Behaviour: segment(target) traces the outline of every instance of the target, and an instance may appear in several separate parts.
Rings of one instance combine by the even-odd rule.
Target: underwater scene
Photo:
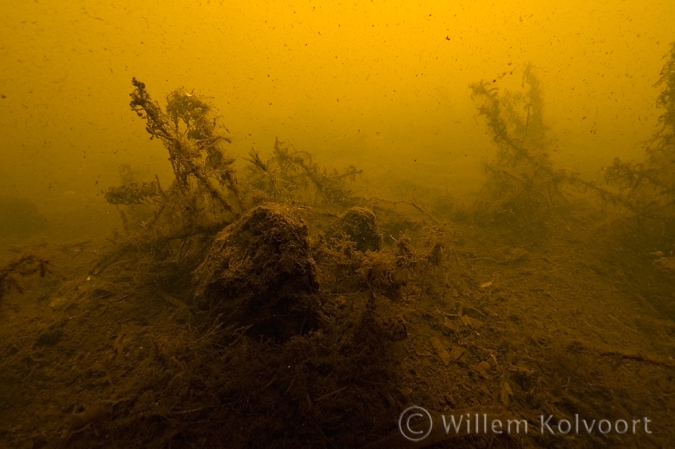
[[[351,2],[194,0],[118,2],[36,0],[6,4],[0,25],[0,448],[612,448],[675,448],[675,2],[665,0],[584,2],[355,0]]]

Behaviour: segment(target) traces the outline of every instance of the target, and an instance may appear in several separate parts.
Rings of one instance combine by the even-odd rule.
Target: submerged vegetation
[[[547,151],[548,143],[543,115],[543,100],[539,81],[535,75],[532,66],[528,65],[523,73],[523,85],[528,85],[525,93],[507,92],[500,94],[499,90],[488,82],[484,81],[471,85],[472,96],[478,103],[478,112],[485,118],[490,134],[498,149],[495,161],[485,164],[487,179],[485,190],[486,204],[481,204],[479,218],[483,222],[493,222],[516,226],[536,227],[561,201],[560,184],[569,175],[563,170],[555,169]]]
[[[641,243],[654,247],[675,248],[675,127],[675,43],[655,87],[663,87],[656,104],[665,111],[659,118],[659,129],[647,145],[645,160],[640,162],[616,160],[605,170],[606,186],[586,181],[569,171],[554,166],[548,152],[550,141],[546,134],[541,87],[531,65],[526,66],[523,75],[523,84],[526,88],[525,92],[501,92],[485,80],[471,85],[472,97],[478,104],[478,113],[485,118],[490,135],[498,149],[494,161],[485,164],[487,178],[481,201],[476,205],[475,214],[478,221],[484,224],[502,224],[517,230],[542,230],[554,210],[558,219],[568,211],[573,202],[578,201],[580,193],[591,192],[606,202],[627,211],[635,220]]]
[[[606,170],[606,182],[616,189],[616,193],[621,199],[621,203],[635,215],[643,232],[648,232],[662,244],[670,246],[675,249],[675,43],[673,43],[670,54],[661,72],[660,77],[655,86],[663,89],[657,100],[657,106],[664,111],[659,118],[659,129],[647,144],[645,160],[641,161],[623,161],[617,158],[613,162]]]
[[[214,107],[198,96],[178,88],[167,97],[166,113],[148,94],[143,83],[133,78],[133,84],[135,89],[132,93],[131,109],[146,121],[146,130],[152,137],[160,140],[167,148],[174,175],[174,180],[162,203],[158,216],[164,213],[166,207],[174,208],[165,212],[174,218],[180,218],[179,225],[186,225],[185,220],[192,221],[198,218],[207,219],[199,211],[206,211],[216,219],[222,215],[236,216],[242,211],[236,179],[230,167],[234,160],[225,156],[221,146],[222,142],[230,142],[229,138],[218,133],[216,128],[217,120]]]
[[[352,166],[341,172],[336,169],[330,171],[314,162],[311,154],[295,150],[290,146],[276,139],[272,157],[263,162],[258,152],[252,149],[247,160],[251,164],[248,166],[250,177],[249,183],[256,201],[269,200],[287,202],[296,202],[329,208],[342,207],[356,203],[345,183],[353,180],[363,172]]]

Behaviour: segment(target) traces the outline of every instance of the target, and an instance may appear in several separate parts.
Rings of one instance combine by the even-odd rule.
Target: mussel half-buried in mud
[[[316,327],[319,301],[315,294],[319,287],[316,277],[316,267],[310,253],[307,224],[295,215],[290,208],[277,204],[268,204],[253,209],[236,222],[227,227],[217,236],[204,261],[196,270],[197,286],[197,295],[203,307],[211,310],[215,308],[229,321],[243,326],[250,325],[252,332],[283,341],[294,335],[308,332]]]
[[[355,243],[355,249],[359,251],[379,251],[382,245],[382,237],[379,231],[375,214],[370,209],[363,207],[353,207],[331,225],[326,234],[329,239],[339,239],[342,235],[346,235],[351,241]]]

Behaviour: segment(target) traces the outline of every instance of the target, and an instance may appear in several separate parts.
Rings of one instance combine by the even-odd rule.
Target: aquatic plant
[[[641,162],[623,160],[615,158],[612,165],[605,170],[606,182],[615,189],[619,202],[631,211],[637,219],[641,229],[667,244],[675,244],[675,233],[672,228],[675,223],[675,43],[674,41],[667,60],[654,87],[663,87],[662,91],[657,98],[656,105],[664,111],[658,118],[659,128],[654,135],[646,144],[646,158]]]
[[[160,140],[168,151],[174,178],[168,189],[163,189],[156,175],[153,181],[138,182],[129,167],[122,167],[120,173],[124,185],[109,188],[105,193],[105,199],[111,204],[119,206],[126,233],[119,241],[116,250],[102,258],[91,273],[97,273],[119,260],[124,254],[149,255],[156,262],[161,259],[170,264],[195,264],[205,247],[204,236],[211,236],[236,219],[244,210],[233,166],[234,158],[228,157],[222,147],[222,142],[232,142],[220,129],[227,129],[219,126],[215,108],[206,98],[182,88],[176,89],[167,96],[167,104],[164,110],[149,94],[144,83],[133,78],[130,107],[140,117],[144,119],[151,138]]]
[[[528,65],[524,68],[523,79],[523,86],[528,86],[525,92],[501,92],[488,81],[482,81],[471,85],[472,97],[478,104],[478,112],[485,119],[491,138],[498,148],[495,161],[485,163],[485,169],[488,177],[484,191],[484,200],[477,206],[477,214],[480,221],[488,223],[499,223],[531,227],[540,225],[552,208],[560,204],[563,199],[559,189],[559,184],[569,176],[565,171],[554,168],[547,151],[548,143],[543,117],[543,100],[539,81],[534,72],[532,66]]]
[[[675,183],[675,176],[670,176],[675,170],[675,42],[672,42],[669,58],[665,64],[661,71],[659,80],[655,83],[654,87],[664,86],[663,90],[657,99],[657,105],[665,110],[663,114],[659,117],[659,121],[661,128],[654,137],[654,141],[658,144],[649,148],[648,152],[652,165],[662,165],[669,173],[659,173],[665,182]]]
[[[286,143],[275,139],[273,154],[268,160],[263,161],[258,152],[252,149],[247,160],[250,164],[248,182],[254,192],[275,201],[297,201],[307,204],[326,207],[347,206],[354,204],[354,199],[351,192],[346,186],[347,181],[353,181],[363,171],[351,166],[341,171],[336,169],[330,170],[316,163],[310,153],[303,151],[299,151]]]
[[[221,142],[232,142],[229,138],[219,133],[217,128],[218,118],[215,114],[215,107],[203,98],[193,92],[189,93],[181,88],[170,93],[167,97],[167,104],[165,112],[151,97],[144,83],[133,78],[132,83],[134,87],[131,97],[130,105],[133,111],[146,121],[146,130],[153,139],[158,138],[167,149],[174,174],[174,181],[168,192],[162,192],[158,181],[139,184],[132,183],[109,189],[106,193],[106,199],[113,204],[136,204],[154,198],[163,197],[163,201],[158,201],[164,206],[170,204],[183,206],[179,208],[174,207],[174,215],[183,215],[182,219],[194,220],[196,213],[193,207],[195,202],[211,201],[219,205],[222,211],[233,217],[238,216],[242,209],[234,171],[231,166],[235,159],[226,156],[221,146]],[[158,214],[166,211],[163,206]],[[210,213],[215,209],[210,206]]]

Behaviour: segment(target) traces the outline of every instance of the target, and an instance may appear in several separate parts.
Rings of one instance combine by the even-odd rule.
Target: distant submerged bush
[[[616,158],[611,166],[606,169],[606,182],[617,190],[622,203],[636,216],[641,229],[666,244],[675,244],[675,42],[673,42],[668,58],[661,71],[659,79],[654,86],[664,88],[657,99],[657,106],[664,111],[659,118],[659,128],[646,146],[646,158],[642,161],[627,161]]]
[[[482,81],[471,85],[472,97],[478,104],[478,112],[486,121],[489,133],[498,150],[494,161],[485,163],[487,180],[483,193],[483,199],[477,206],[477,217],[480,222],[532,229],[541,226],[552,209],[565,203],[558,187],[568,176],[567,172],[555,168],[549,157],[546,133],[543,117],[543,100],[540,85],[531,65],[527,65],[523,74],[523,85],[527,87],[525,92],[501,92],[488,81]]]

